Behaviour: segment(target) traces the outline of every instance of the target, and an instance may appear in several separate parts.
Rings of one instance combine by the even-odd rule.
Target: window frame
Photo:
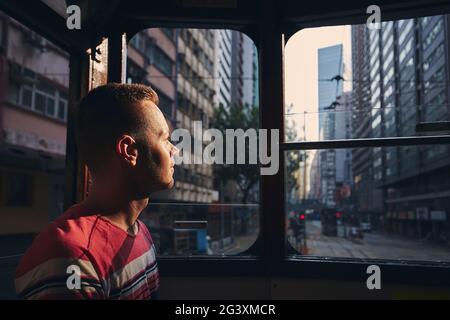
[[[288,248],[283,248],[282,259],[269,260],[280,256],[280,252],[268,255],[269,259],[265,258],[264,250],[268,244],[264,242],[264,231],[262,228],[255,244],[239,255],[223,257],[213,256],[199,257],[159,257],[162,272],[161,276],[198,276],[263,275],[270,269],[270,276],[286,276],[312,278],[366,281],[366,267],[371,264],[378,264],[383,270],[383,275],[387,281],[395,283],[413,283],[442,284],[443,277],[439,278],[437,274],[448,275],[450,262],[416,261],[381,259],[370,259],[356,258],[348,259],[336,257],[322,257],[300,256]],[[338,148],[371,147],[411,145],[418,145],[434,143],[450,143],[450,136],[429,136],[425,137],[403,137],[342,140],[280,143],[280,170],[285,167],[283,153],[288,150],[331,149]],[[264,115],[267,105],[261,100],[260,107],[261,118],[279,118],[279,114],[274,115],[274,108]],[[265,50],[275,50],[264,47],[264,36],[256,38],[250,37],[263,55]],[[260,219],[267,219],[268,213],[260,202]],[[260,76],[259,84],[262,89],[264,80]],[[264,60],[260,58],[259,63],[260,69],[264,63]],[[262,177],[261,182],[271,179]],[[282,127],[284,123],[278,123],[277,127]],[[262,91],[260,88],[260,96],[265,96]],[[410,275],[420,273],[420,277]],[[280,218],[284,218],[284,209],[283,214]],[[348,272],[353,269],[356,272]],[[284,191],[284,183],[282,187]]]
[[[180,35],[186,43],[190,39],[192,34],[184,32],[184,29],[211,30],[225,28],[225,30],[231,30],[243,33],[250,38],[255,46],[258,53],[259,47],[257,40],[257,35],[252,28],[243,25],[238,27],[232,26],[223,27],[215,26],[206,27],[202,25],[188,24],[181,26],[169,26],[159,23],[157,24],[150,24],[142,26],[138,29],[133,29],[130,31],[125,31],[126,37],[124,48],[131,44],[135,50],[139,51],[131,41],[137,34],[143,34],[143,31],[150,29],[164,29],[168,27],[180,30]],[[261,229],[260,227],[256,240],[244,251],[235,255],[228,255],[224,257],[225,259],[232,258],[238,258],[242,256],[253,259],[259,259],[261,250],[260,245]],[[182,60],[178,65],[165,53],[158,48],[153,47],[153,56],[156,51],[155,49],[159,50],[161,54],[172,62],[173,73],[179,72],[183,77],[196,78],[196,72],[186,63]],[[158,256],[158,259],[163,260],[167,259],[171,261],[178,259],[210,259],[208,258],[216,259],[223,256],[218,255],[206,256],[197,255],[193,256],[183,255],[178,256]],[[165,74],[153,59],[152,65],[162,73],[169,78],[174,76]],[[198,90],[200,94],[204,95],[198,84],[191,85]],[[259,202],[259,224],[261,227],[261,205]],[[125,58],[122,57],[121,61],[129,63],[130,61],[125,54]],[[125,73],[121,81],[125,83],[128,75]],[[161,90],[158,94],[170,100]],[[199,60],[202,64],[204,68],[208,68],[205,63]],[[114,60],[109,54],[108,61]],[[158,88],[155,84],[151,84],[151,86]],[[180,109],[184,116],[184,109]],[[211,65],[214,63],[207,59]],[[259,95],[261,95],[261,90],[259,89]],[[177,95],[177,99],[182,98]],[[172,105],[176,102],[172,100]],[[198,119],[192,119],[193,122]],[[175,108],[175,104],[171,107]],[[177,39],[172,40],[176,42]],[[259,55],[258,62],[259,64]]]
[[[171,256],[158,256],[162,277],[218,277],[239,276],[290,277],[311,279],[366,282],[367,276],[366,270],[369,265],[378,264],[383,270],[383,282],[396,283],[437,285],[450,284],[450,262],[440,262],[370,259],[298,256],[288,244],[285,232],[284,173],[284,151],[291,150],[324,149],[410,145],[437,143],[450,144],[450,136],[433,136],[382,138],[285,143],[283,134],[280,134],[279,157],[280,169],[278,174],[271,176],[261,176],[260,183],[261,190],[260,211],[260,232],[255,242],[250,248],[236,256]],[[242,25],[233,29],[247,34],[253,41],[259,52],[259,85],[261,128],[279,129],[284,133],[284,108],[276,109],[272,105],[284,105],[283,53],[285,45],[284,32],[276,28],[277,23],[270,10],[264,10],[263,16],[265,23],[260,28]],[[167,27],[163,22],[153,25],[146,25],[139,29]],[[206,28],[190,23],[186,23],[182,28]],[[283,212],[279,215],[274,215],[270,212]],[[222,26],[211,26],[211,28],[219,28]],[[287,34],[294,34],[291,29]],[[263,90],[267,87],[272,90]]]

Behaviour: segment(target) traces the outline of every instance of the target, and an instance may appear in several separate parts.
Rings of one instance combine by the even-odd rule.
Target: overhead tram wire
[[[416,108],[420,106],[429,107],[438,107],[449,106],[450,104],[450,103],[444,103],[442,104],[431,104],[433,105],[428,104],[416,105],[407,107],[403,106],[384,107],[372,108],[371,107],[365,108],[356,108],[337,110],[330,109],[326,110],[316,111],[306,111],[298,112],[286,113],[285,116],[295,115],[316,114],[318,113],[343,112],[368,111],[374,110],[393,109],[409,109]]]
[[[354,79],[344,79],[341,75],[337,75],[329,79],[317,79],[318,82],[330,82],[335,81],[354,82],[371,82],[369,83],[376,82],[381,82],[384,80],[380,80],[374,81],[374,80]],[[442,83],[446,84],[450,83],[450,81],[439,81],[431,80],[423,81],[407,80],[391,80],[394,82],[408,82],[416,84],[417,83],[423,83],[427,82],[432,83]]]

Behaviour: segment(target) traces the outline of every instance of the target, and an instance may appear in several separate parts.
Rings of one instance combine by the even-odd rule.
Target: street
[[[419,240],[409,239],[400,236],[375,233],[377,232],[364,233],[364,239],[353,240],[340,237],[332,237],[321,235],[321,221],[307,221],[306,226],[308,255],[336,257],[363,258],[400,259],[413,260],[446,261],[450,261],[450,248],[424,243]]]

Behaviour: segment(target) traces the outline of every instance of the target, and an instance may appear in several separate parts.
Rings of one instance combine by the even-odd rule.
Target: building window
[[[153,61],[155,66],[165,75],[169,77],[172,77],[173,62],[160,48],[156,47],[154,47],[154,57]]]
[[[445,82],[445,66],[443,66],[437,70],[426,82],[425,80],[424,86],[425,88],[442,87]]]
[[[432,18],[432,17],[424,17],[419,20],[421,20],[421,24],[423,30],[431,20]]]
[[[35,100],[34,107],[35,111],[37,111],[51,117],[55,117],[55,98],[56,94],[55,90],[48,86],[40,84],[35,86],[34,95],[34,102]]]
[[[169,39],[173,41],[174,40],[175,30],[170,28],[160,28],[160,29]]]
[[[61,95],[59,100],[58,115],[58,119],[63,121],[67,121],[67,116],[68,106],[67,97],[61,97]]]
[[[423,67],[425,72],[426,71],[442,56],[443,56],[444,50],[444,43],[441,43],[430,55],[425,61]]]
[[[402,63],[407,54],[411,51],[413,43],[413,38],[411,38],[400,52],[399,59],[399,63]]]
[[[23,106],[31,109],[32,108],[33,94],[33,88],[28,85],[24,85],[20,87],[20,98],[19,103]]]
[[[145,33],[140,32],[135,35],[134,35],[130,41],[130,44],[136,49],[142,53],[146,52],[145,51]]]
[[[171,119],[172,115],[172,109],[173,101],[165,95],[160,92],[162,91],[158,91],[159,103],[158,107],[160,108],[163,113]]]
[[[8,99],[10,102],[48,117],[64,121],[67,119],[67,98],[63,92],[46,83],[42,80],[30,82],[23,77],[24,72],[22,70],[19,75],[15,73],[21,69],[16,67],[10,68],[10,77]],[[31,74],[32,79],[37,79],[37,75],[32,70],[27,70],[27,74]]]
[[[402,45],[403,41],[407,38],[409,32],[412,28],[414,23],[413,24],[414,20],[413,19],[409,19],[406,25],[403,30],[400,31],[399,41],[399,45]]]
[[[441,17],[432,29],[426,36],[424,41],[423,42],[423,48],[424,50],[428,48],[430,45],[436,38],[443,29],[443,20]]]

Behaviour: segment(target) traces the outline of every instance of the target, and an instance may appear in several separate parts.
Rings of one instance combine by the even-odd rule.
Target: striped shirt
[[[156,262],[155,249],[150,233],[144,224],[137,219],[134,234],[128,233],[100,215],[91,212],[81,204],[73,206],[38,235],[19,263],[16,271],[15,282],[16,290],[20,298],[25,299],[149,299],[156,298],[159,282],[159,275]]]

